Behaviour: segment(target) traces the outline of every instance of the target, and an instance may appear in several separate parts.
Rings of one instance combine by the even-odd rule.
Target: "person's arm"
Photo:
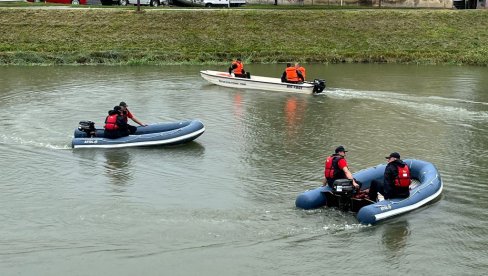
[[[359,186],[354,179],[352,174],[349,170],[347,166],[343,168],[343,170],[347,178],[348,179],[352,180],[353,184],[353,185],[357,190],[359,187]]]
[[[131,119],[135,122],[141,126],[147,126],[147,125],[138,120],[135,116],[134,117],[133,115]]]
[[[301,74],[300,70],[296,70],[297,72],[298,78],[303,82],[304,82],[304,78],[302,72]]]
[[[393,194],[394,179],[395,177],[393,169],[397,169],[393,167],[395,166],[387,165],[386,169],[385,167],[384,179],[383,188],[384,186],[385,198],[387,199],[391,198],[391,197]]]
[[[284,82],[288,81],[287,80],[286,75],[286,71],[284,71],[281,77],[281,81]]]
[[[233,70],[237,68],[237,66],[234,62],[233,65],[232,63],[228,70],[229,72],[229,74],[231,74]]]

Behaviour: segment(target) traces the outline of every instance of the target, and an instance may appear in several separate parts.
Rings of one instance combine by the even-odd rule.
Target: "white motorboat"
[[[321,93],[325,88],[325,81],[323,80],[316,79],[312,82],[296,83],[290,83],[282,82],[280,78],[275,78],[259,76],[250,76],[250,78],[240,78],[226,72],[208,70],[199,71],[203,78],[211,83],[222,86],[235,88],[252,89],[273,91],[288,92],[312,94]]]

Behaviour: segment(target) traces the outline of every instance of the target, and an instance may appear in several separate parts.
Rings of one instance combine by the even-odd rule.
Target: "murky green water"
[[[198,74],[199,70],[225,68],[190,66],[156,67],[0,67],[0,164],[2,176],[0,183],[0,275],[11,275],[358,275],[483,275],[488,269],[487,193],[488,183],[488,69],[476,67],[373,65],[309,65],[306,72],[310,78],[325,77],[328,84],[326,94],[317,96],[224,88],[208,84]],[[320,186],[325,157],[339,144],[346,145],[351,170],[355,171],[384,162],[384,155],[398,150],[404,158],[424,159],[437,165],[444,181],[443,197],[437,203],[375,226],[360,226],[352,214],[326,209],[311,211],[296,210],[294,199],[302,191]],[[146,123],[199,118],[206,125],[206,132],[194,142],[183,146],[98,150],[71,150],[70,144],[73,131],[79,120],[93,120],[100,126],[107,111],[121,100],[126,101],[135,115]],[[247,69],[256,75],[279,76],[282,65],[248,65]]]

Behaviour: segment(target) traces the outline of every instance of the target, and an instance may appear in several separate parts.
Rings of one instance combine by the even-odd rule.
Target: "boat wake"
[[[71,146],[69,144],[57,145],[59,144],[54,144],[47,142],[43,142],[26,139],[21,137],[13,136],[8,136],[4,134],[0,134],[0,143],[7,144],[11,144],[28,146],[32,146],[38,148],[43,148],[59,150],[67,150],[67,149],[71,150]]]
[[[484,122],[488,120],[488,111],[485,107],[488,103],[468,100],[464,99],[450,98],[435,96],[419,96],[399,93],[395,92],[373,91],[363,91],[343,89],[329,89],[326,94],[330,97],[342,99],[359,99],[372,100],[397,105],[397,106],[415,110],[418,114],[426,117],[430,116],[434,116],[441,120],[463,122],[467,121],[476,122]]]

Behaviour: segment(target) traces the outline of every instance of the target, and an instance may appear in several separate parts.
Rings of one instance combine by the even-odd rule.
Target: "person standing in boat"
[[[347,152],[343,146],[340,146],[335,149],[335,153],[328,157],[325,162],[325,166],[324,175],[325,177],[323,181],[324,186],[329,184],[329,187],[333,188],[333,184],[335,180],[340,179],[349,179],[352,181],[353,185],[357,190],[361,187],[359,185],[353,177],[351,172],[349,171],[347,162],[345,158],[346,152]]]
[[[304,80],[304,78],[301,72],[296,69],[291,63],[287,63],[287,66],[285,70],[282,75],[281,80],[282,82],[291,83],[302,83]]]
[[[230,75],[231,74],[234,73],[234,76],[237,77],[243,78],[247,78],[247,75],[245,69],[244,71],[244,66],[240,58],[239,58],[232,62],[232,63],[228,70]]]
[[[128,105],[124,102],[120,102],[119,105],[121,107],[121,111],[128,129],[129,133],[129,134],[133,134],[137,131],[137,127],[128,124],[128,118],[129,118],[133,121],[141,126],[147,126],[147,125],[138,120],[128,109]]]
[[[388,161],[387,165],[384,172],[384,176],[383,181],[373,180],[370,187],[368,195],[369,199],[376,202],[378,198],[378,192],[386,199],[397,198],[408,198],[410,194],[409,187],[411,183],[410,172],[408,165],[401,160],[399,152],[392,152],[389,156],[385,157]]]
[[[128,136],[129,134],[127,127],[127,123],[122,114],[121,107],[119,106],[115,106],[114,109],[109,111],[107,116],[105,120],[104,131],[104,138],[115,139],[122,137]]]
[[[299,64],[301,63],[295,63],[295,67],[297,70],[298,71],[302,74],[303,78],[303,81],[307,80],[306,79],[306,71],[304,67]]]

